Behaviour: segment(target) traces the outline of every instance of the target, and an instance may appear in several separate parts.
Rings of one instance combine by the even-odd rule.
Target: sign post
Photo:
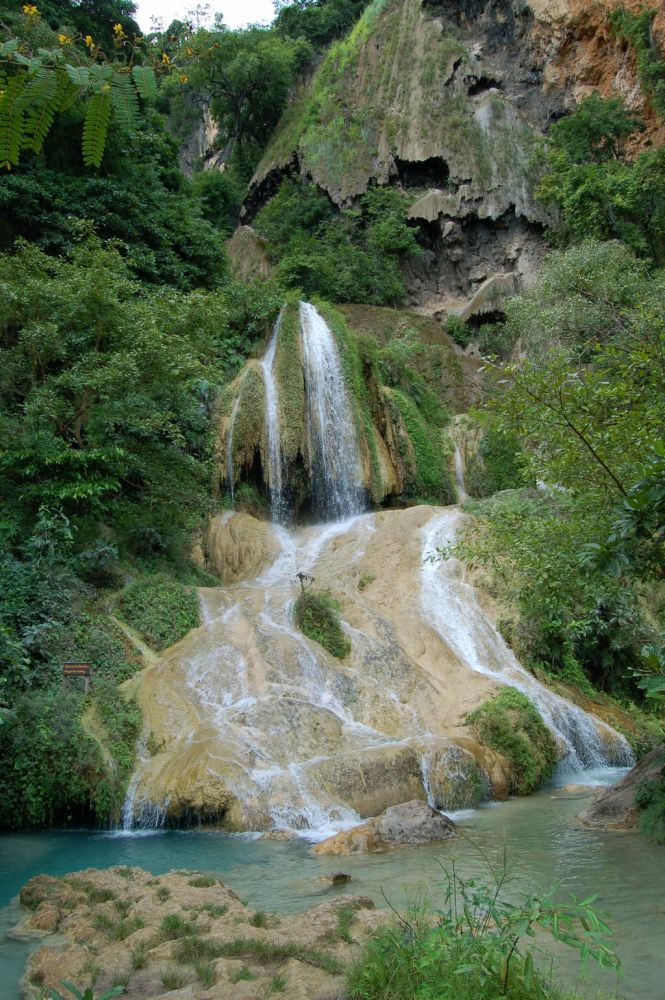
[[[84,693],[88,696],[90,688],[92,665],[88,662],[73,661],[63,663],[63,688],[68,678],[73,677],[80,677],[84,678]]]

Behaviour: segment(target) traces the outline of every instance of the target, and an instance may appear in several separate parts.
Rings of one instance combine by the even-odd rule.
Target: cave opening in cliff
[[[485,326],[505,323],[506,315],[504,311],[500,309],[495,309],[482,312],[475,313],[466,320],[466,325],[475,331],[479,331],[481,327]]]
[[[438,188],[447,186],[450,176],[450,172],[447,162],[441,157],[432,157],[418,161],[406,160],[396,157],[395,159],[398,181],[404,188]]]
[[[494,89],[503,90],[503,86],[501,82],[491,77],[482,75],[468,88],[468,96],[472,97],[486,93]]]

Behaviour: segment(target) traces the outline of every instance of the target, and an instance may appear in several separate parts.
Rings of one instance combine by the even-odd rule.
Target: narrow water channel
[[[454,842],[430,848],[403,849],[377,855],[342,858],[313,856],[304,840],[283,843],[205,832],[163,832],[131,836],[85,832],[54,832],[2,836],[0,868],[0,931],[3,935],[20,915],[14,897],[28,878],[39,873],[58,875],[88,867],[141,866],[158,875],[172,868],[202,869],[216,873],[253,906],[285,912],[300,910],[328,898],[331,892],[370,894],[379,906],[386,905],[383,896],[401,908],[425,886],[435,907],[441,878],[440,862],[454,859],[459,872],[471,874],[483,869],[477,848],[492,852],[506,847],[515,878],[513,890],[549,887],[553,882],[580,897],[598,894],[597,906],[609,913],[616,935],[615,946],[624,964],[624,978],[619,984],[607,973],[581,989],[588,997],[595,997],[597,989],[615,990],[633,1000],[661,1000],[665,994],[665,869],[663,849],[649,845],[640,835],[583,830],[574,818],[586,800],[571,797],[553,785],[532,796],[458,815],[461,836]],[[0,944],[0,978],[3,1000],[16,1000],[28,946],[4,937]],[[333,891],[319,877],[340,868],[351,873],[353,881]],[[559,972],[572,985],[576,983],[577,962],[563,953]],[[605,784],[623,772],[591,772],[592,779]],[[575,781],[588,780],[588,775],[577,775]]]

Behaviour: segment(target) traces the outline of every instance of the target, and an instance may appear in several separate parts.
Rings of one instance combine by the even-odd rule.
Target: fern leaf
[[[74,84],[65,70],[57,67],[56,72],[58,78],[57,109],[60,112],[64,112],[70,109],[82,92],[81,87]]]
[[[19,163],[21,146],[23,141],[25,122],[25,114],[22,100],[28,75],[24,72],[19,72],[8,79],[0,99],[0,167],[8,170]]]
[[[93,94],[88,103],[83,130],[82,152],[84,165],[99,167],[103,157],[111,111],[111,98],[107,92]]]
[[[112,98],[114,113],[120,125],[128,129],[134,129],[138,127],[139,115],[139,108],[137,94],[130,78],[125,74],[114,72],[112,83]]]
[[[145,99],[150,99],[155,97],[157,93],[156,77],[153,69],[149,66],[134,65],[132,69],[132,74],[136,88],[140,96]]]
[[[81,89],[85,89],[89,85],[90,79],[90,71],[88,67],[84,66],[75,67],[69,64],[65,64],[65,70],[69,78],[74,85]]]
[[[54,115],[58,107],[58,79],[56,74],[51,68],[41,67],[30,80],[25,89],[21,102],[26,111],[25,130],[23,145],[29,147],[36,153],[41,152],[44,141],[53,123]]]

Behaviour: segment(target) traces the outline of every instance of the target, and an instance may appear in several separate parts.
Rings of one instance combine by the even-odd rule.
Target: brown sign
[[[80,677],[89,678],[91,675],[91,664],[88,662],[67,662],[63,664],[63,675],[66,677]]]

